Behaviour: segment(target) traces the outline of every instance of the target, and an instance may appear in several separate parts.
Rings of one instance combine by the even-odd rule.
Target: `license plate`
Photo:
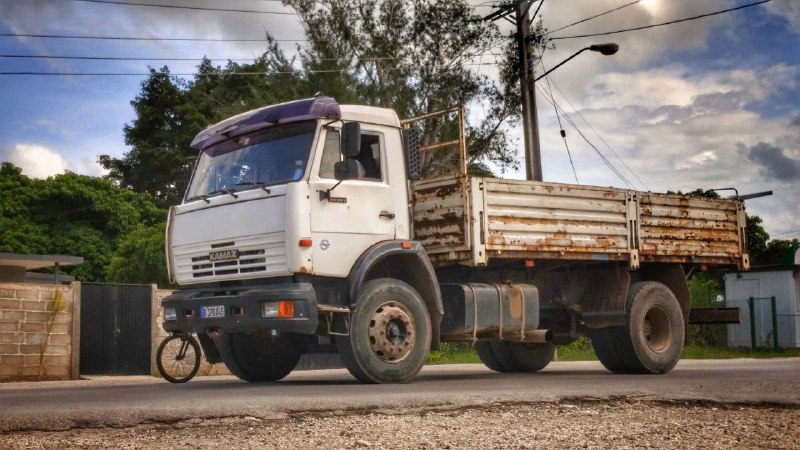
[[[223,305],[217,305],[215,306],[202,306],[200,309],[200,318],[221,318],[225,317],[225,309]]]

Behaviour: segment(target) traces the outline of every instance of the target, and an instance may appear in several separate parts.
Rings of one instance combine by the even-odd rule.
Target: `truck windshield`
[[[297,181],[303,176],[308,160],[316,126],[316,121],[303,121],[269,128],[222,142],[203,151],[200,156],[186,196],[186,200],[191,200],[226,193]]]

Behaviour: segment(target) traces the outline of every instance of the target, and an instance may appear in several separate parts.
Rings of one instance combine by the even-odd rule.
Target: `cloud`
[[[760,170],[767,176],[785,182],[791,182],[800,180],[800,159],[795,159],[787,156],[783,149],[760,141],[759,143],[749,148],[748,159],[760,166]]]
[[[73,171],[72,167],[61,154],[54,150],[39,145],[29,144],[16,144],[12,150],[8,151],[6,157],[7,161],[21,168],[26,175],[30,177],[43,179],[67,171]]]
[[[766,5],[766,8],[769,13],[784,17],[791,25],[791,27],[786,27],[796,33],[800,33],[800,3],[793,1],[786,1],[784,2],[773,2]]]

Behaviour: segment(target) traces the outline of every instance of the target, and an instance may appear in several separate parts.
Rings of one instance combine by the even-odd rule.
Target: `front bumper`
[[[182,290],[176,291],[161,301],[162,308],[171,307],[176,309],[176,320],[162,322],[163,329],[168,332],[180,331],[197,333],[254,332],[273,330],[303,334],[314,334],[318,325],[317,303],[315,290],[310,283],[289,283],[283,284],[239,287],[235,288],[206,288]],[[261,303],[280,300],[290,300],[294,302],[294,316],[290,318],[261,318]],[[202,318],[199,310],[205,306],[222,306],[224,310],[224,317],[214,318]]]

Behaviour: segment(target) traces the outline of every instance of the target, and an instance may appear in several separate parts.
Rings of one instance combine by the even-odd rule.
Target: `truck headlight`
[[[261,314],[263,318],[289,318],[294,317],[294,302],[290,300],[278,300],[280,301],[264,302],[262,303]]]
[[[164,320],[167,321],[176,321],[177,317],[176,308],[172,307],[165,307],[164,310]]]

